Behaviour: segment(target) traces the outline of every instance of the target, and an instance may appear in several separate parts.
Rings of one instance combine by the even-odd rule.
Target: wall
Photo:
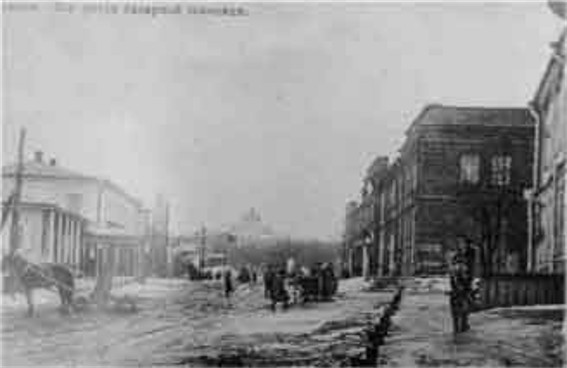
[[[535,270],[545,272],[564,272],[564,249],[567,239],[565,222],[567,218],[567,206],[565,202],[565,173],[567,162],[567,78],[563,75],[565,66],[553,59],[547,79],[543,81],[545,89],[544,94],[554,96],[545,110],[541,112],[542,126],[540,140],[541,163],[538,187],[539,194],[537,200],[540,206],[538,225],[542,231],[536,238]],[[552,85],[561,78],[559,93],[555,96]]]
[[[419,209],[417,221],[416,250],[431,247],[435,244],[444,244],[443,251],[453,242],[456,235],[462,234],[467,235],[478,243],[482,240],[481,230],[483,222],[479,217],[480,211],[487,210],[493,222],[497,207],[501,209],[503,221],[507,223],[507,227],[503,225],[500,229],[503,233],[501,247],[504,253],[502,257],[506,258],[509,254],[516,253],[521,267],[525,266],[527,255],[527,209],[523,194],[524,189],[531,186],[531,181],[533,146],[533,128],[529,126],[510,127],[481,125],[469,127],[433,127],[423,134],[424,139],[420,143],[420,182],[418,190]],[[491,184],[491,157],[501,154],[510,155],[512,159],[509,186],[497,187]],[[479,156],[479,182],[475,184],[460,183],[460,157],[464,154],[475,154]],[[513,268],[511,264],[498,266]]]
[[[75,212],[70,199],[69,194],[78,194],[82,199],[79,214],[83,217],[91,221],[96,221],[97,201],[97,182],[73,179],[34,178],[25,177],[23,182],[22,197],[22,202],[45,203],[54,204],[70,211]],[[2,177],[3,188],[2,192],[3,200],[6,200],[14,188],[15,182],[14,177]]]
[[[144,215],[141,211],[141,207],[122,194],[111,188],[105,185],[102,190],[102,195],[101,208],[103,225],[108,227],[122,229],[125,233],[133,235],[144,235],[143,220]]]
[[[99,192],[101,192],[101,219],[104,226],[119,228],[130,234],[142,234],[144,225],[140,206],[106,183],[91,180],[41,178],[24,178],[22,194],[22,202],[43,203],[55,204],[60,207],[79,214],[93,223],[97,223],[97,213],[99,205]],[[3,200],[5,200],[13,190],[15,181],[13,177],[3,177]]]

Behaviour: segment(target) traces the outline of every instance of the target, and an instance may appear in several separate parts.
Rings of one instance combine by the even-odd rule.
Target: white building
[[[565,249],[567,242],[567,232],[566,228],[567,214],[567,192],[565,188],[567,181],[567,86],[566,65],[566,48],[567,28],[563,28],[558,41],[552,44],[552,54],[544,74],[531,105],[532,110],[538,121],[535,145],[536,149],[534,181],[535,185],[535,206],[534,211],[535,223],[531,226],[532,234],[531,244],[534,248],[530,254],[533,259],[531,269],[539,272],[564,273],[566,260]]]
[[[24,162],[21,215],[21,248],[32,260],[66,263],[80,268],[87,273],[94,274],[103,259],[103,249],[108,247],[121,248],[116,251],[118,273],[132,275],[137,272],[141,250],[140,240],[145,231],[142,203],[125,192],[119,187],[110,181],[72,171],[59,166],[53,159],[48,162],[44,161],[42,152],[36,152],[33,161]],[[3,166],[2,175],[2,199],[4,204],[15,187],[16,164]],[[3,231],[3,247],[9,245],[9,231]]]

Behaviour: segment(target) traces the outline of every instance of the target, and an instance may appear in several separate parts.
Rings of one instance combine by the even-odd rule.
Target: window
[[[480,162],[480,156],[473,154],[465,154],[460,157],[460,182],[464,183],[468,183],[475,184],[479,182]]]
[[[511,166],[512,160],[510,156],[499,155],[492,157],[491,162],[491,184],[499,186],[505,186],[510,184]]]

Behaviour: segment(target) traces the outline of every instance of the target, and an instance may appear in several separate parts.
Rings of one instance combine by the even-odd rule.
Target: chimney
[[[52,166],[56,166],[57,161],[56,160],[55,158],[51,158],[49,162],[49,165]]]
[[[43,161],[43,152],[41,151],[36,151],[34,156],[35,158],[35,162],[40,163],[44,162]]]

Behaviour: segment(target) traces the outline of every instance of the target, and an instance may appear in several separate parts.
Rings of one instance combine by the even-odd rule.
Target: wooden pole
[[[203,224],[201,232],[201,248],[200,267],[200,271],[203,272],[205,267],[205,261],[206,241],[206,228]]]
[[[15,176],[15,186],[14,195],[12,203],[12,218],[10,232],[10,254],[14,253],[20,246],[19,222],[20,216],[20,205],[23,183],[23,165],[24,145],[26,133],[25,127],[20,130],[18,150],[17,165]]]
[[[165,225],[164,234],[165,242],[166,264],[166,277],[171,277],[170,253],[169,244],[169,202],[166,202],[165,209]]]

